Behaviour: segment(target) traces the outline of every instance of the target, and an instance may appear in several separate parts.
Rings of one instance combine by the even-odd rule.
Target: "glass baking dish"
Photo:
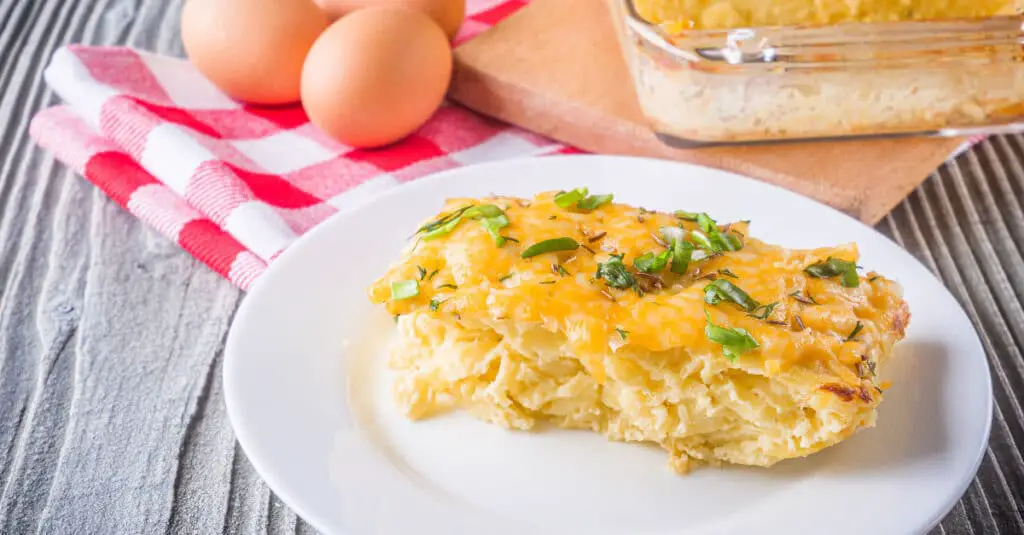
[[[956,136],[1024,131],[1024,18],[1020,14],[979,19],[842,24],[827,26],[792,26],[670,32],[641,18],[630,0],[608,0],[642,111],[658,137],[667,144],[684,148],[704,145],[916,135]]]

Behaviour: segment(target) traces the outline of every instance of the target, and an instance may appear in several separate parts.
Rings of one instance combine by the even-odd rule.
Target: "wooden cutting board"
[[[601,0],[536,0],[486,32],[455,49],[455,71],[449,97],[466,107],[591,152],[656,157],[707,165],[760,179],[817,199],[870,224],[877,222],[936,169],[963,140],[959,139],[916,138],[705,148],[683,150],[664,146],[646,125],[636,99],[607,7]]]

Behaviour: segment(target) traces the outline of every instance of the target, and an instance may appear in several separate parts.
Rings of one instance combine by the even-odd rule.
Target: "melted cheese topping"
[[[731,224],[729,230],[743,237],[743,249],[692,263],[684,276],[661,270],[659,287],[646,292],[612,288],[595,276],[599,263],[621,253],[627,266],[640,254],[664,251],[660,226],[697,227],[669,215],[613,203],[590,212],[566,210],[553,203],[554,191],[527,200],[508,198],[450,199],[441,214],[472,204],[494,204],[505,209],[510,223],[501,233],[518,241],[499,247],[478,221],[464,220],[447,237],[410,243],[400,260],[369,288],[370,299],[399,317],[399,339],[392,351],[392,367],[400,373],[395,396],[412,419],[457,407],[505,427],[527,429],[543,418],[565,427],[592,429],[616,440],[655,441],[671,453],[672,467],[683,472],[691,459],[764,465],[817,451],[874,422],[874,408],[882,398],[874,375],[907,325],[908,313],[896,283],[870,273],[856,288],[844,288],[837,279],[810,278],[803,269],[830,256],[856,262],[859,252],[854,244],[802,251],[766,244],[748,235],[746,223]],[[733,303],[705,304],[704,289],[714,277],[726,277],[760,303],[778,303],[767,319],[754,318]],[[717,326],[745,329],[761,345],[731,362],[705,334],[705,309]],[[570,237],[587,247],[523,259],[520,252],[533,243],[560,237]],[[419,296],[390,301],[392,281],[419,280]],[[847,340],[858,324],[862,326],[855,339]]]
[[[972,18],[1014,14],[1021,6],[1019,0],[766,0],[633,0],[637,13],[651,23],[664,25],[669,31],[680,31],[688,29],[725,29],[745,27],[808,25],[824,25],[851,22],[891,22],[909,20],[936,20],[960,18]]]

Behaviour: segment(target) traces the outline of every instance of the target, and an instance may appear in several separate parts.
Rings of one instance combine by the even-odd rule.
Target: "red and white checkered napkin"
[[[33,120],[30,131],[34,139],[133,213],[240,287],[248,288],[272,260],[300,236],[334,213],[381,191],[434,172],[483,161],[573,151],[564,146],[525,131],[486,119],[460,107],[445,105],[421,130],[398,144],[379,150],[352,149],[328,138],[312,127],[300,106],[263,108],[245,106],[224,96],[185,61],[123,48],[70,46],[56,52],[44,74],[49,85],[67,104],[41,111]],[[456,41],[469,39],[527,3],[523,0],[468,0],[469,15]]]

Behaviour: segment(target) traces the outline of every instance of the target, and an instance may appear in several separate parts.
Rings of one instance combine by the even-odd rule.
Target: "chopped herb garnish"
[[[712,252],[735,251],[742,249],[742,241],[735,234],[728,232],[724,233],[720,231],[716,222],[705,213],[697,214],[696,220],[702,231],[708,245],[704,247]]]
[[[541,284],[546,284],[544,285],[551,284],[555,284],[556,281],[552,280],[548,280],[546,281],[542,281],[538,283]]]
[[[614,288],[623,289],[634,287],[636,284],[636,279],[627,269],[625,265],[622,261],[623,255],[612,255],[610,259],[603,263],[599,263],[595,278],[604,279],[607,285]]]
[[[705,327],[705,333],[707,338],[711,341],[722,345],[724,356],[729,360],[735,362],[738,356],[748,351],[759,347],[758,342],[745,330],[741,328],[726,328],[713,324],[709,311],[705,309],[707,323]]]
[[[584,187],[581,188],[577,188],[570,191],[564,191],[556,195],[554,199],[555,204],[562,208],[568,208],[578,203],[588,195],[588,188]]]
[[[480,220],[482,226],[495,240],[497,246],[503,246],[506,240],[498,233],[499,229],[509,225],[509,221],[503,210],[497,206],[490,204],[483,205],[467,206],[446,215],[435,221],[422,226],[416,233],[422,233],[421,239],[428,241],[447,235],[456,228],[463,219],[467,218]]]
[[[436,287],[438,289],[442,289],[449,288],[447,289],[457,290],[457,286],[453,284],[443,284]]]
[[[872,283],[881,278],[883,278],[879,275],[877,275],[870,277],[868,280],[869,283]]]
[[[438,219],[422,226],[417,230],[417,234],[422,233],[431,234],[437,232],[439,236],[450,232],[455,226],[461,218],[464,213],[473,206],[469,205],[452,212],[444,215]],[[447,227],[447,230],[441,231],[442,227]],[[424,239],[434,239],[428,238],[424,235]]]
[[[578,208],[585,211],[591,211],[596,209],[609,203],[613,200],[613,194],[605,194],[603,195],[592,195],[586,197],[577,203]]]
[[[736,279],[740,278],[732,272],[728,269],[728,268],[718,269],[718,273],[722,274],[723,276],[727,276],[733,278],[738,278]]]
[[[630,331],[623,329],[620,327],[616,327],[615,329],[618,334],[623,341],[627,340],[628,337],[630,333]]]
[[[447,300],[443,298],[433,297],[429,303],[429,310],[436,312],[441,304]]]
[[[684,241],[685,237],[685,229],[678,227],[666,227],[662,227],[658,230],[666,243],[671,244],[675,241]]]
[[[557,274],[561,276],[568,276],[571,274],[560,264],[552,264],[552,270]]]
[[[528,258],[549,252],[568,251],[576,250],[580,245],[573,238],[564,237],[545,240],[534,244],[526,248],[521,254],[522,259]]]
[[[813,297],[809,296],[803,296],[799,290],[791,293],[789,295],[799,302],[806,304],[810,304],[815,305],[819,304]]]
[[[439,271],[439,269],[435,269],[427,276],[427,280],[431,280]]]
[[[400,300],[414,297],[419,295],[419,286],[416,280],[391,281],[391,300]]]
[[[672,242],[671,250],[672,252],[672,261],[670,270],[674,273],[681,275],[685,273],[691,260],[694,249],[693,245],[688,242],[681,240],[676,240]]]
[[[498,278],[498,282],[503,282],[514,276],[514,274],[513,273],[509,273]]]
[[[676,210],[673,215],[677,218],[688,221],[697,221],[698,213],[690,212],[682,210]]]
[[[772,313],[774,309],[778,304],[777,302],[756,306],[749,314],[751,316],[758,319],[762,320],[766,320]]]
[[[645,273],[652,273],[663,270],[668,264],[672,251],[667,250],[657,254],[650,252],[644,254],[638,257],[634,258],[633,263],[634,267],[639,271]]]
[[[509,225],[509,219],[503,214],[498,216],[489,218],[483,218],[479,220],[484,229],[491,235],[495,242],[496,246],[501,247],[506,243],[507,239],[500,234],[500,229]]]
[[[509,236],[504,236],[503,238],[508,241],[516,243],[520,243],[521,242],[517,239]]]
[[[853,341],[857,335],[861,332],[864,326],[862,322],[858,321],[857,322],[851,333],[846,337],[845,341]]]
[[[603,231],[602,231],[589,237],[588,240],[589,243],[593,243],[601,239],[607,235],[607,232]]]
[[[751,312],[759,306],[758,302],[749,296],[746,292],[727,280],[723,279],[718,279],[709,284],[705,288],[705,302],[711,305],[715,305],[723,301],[729,301],[735,303],[747,312]]]
[[[574,207],[583,211],[591,211],[611,202],[613,199],[613,194],[599,195],[588,195],[588,188],[584,187],[574,189],[570,191],[563,191],[555,196],[554,201],[559,207],[567,209]]]
[[[695,230],[690,232],[691,239],[697,247],[705,250],[712,251],[714,250],[714,246],[709,238],[702,232]]]
[[[416,267],[418,271],[419,275],[419,280],[424,280],[427,274],[427,270],[421,266],[417,265]]]
[[[828,257],[826,261],[813,264],[805,268],[805,272],[809,275],[816,278],[829,278],[839,276],[842,286],[849,288],[854,288],[859,286],[859,276],[856,271],[857,267],[855,263],[837,258],[832,257]]]

